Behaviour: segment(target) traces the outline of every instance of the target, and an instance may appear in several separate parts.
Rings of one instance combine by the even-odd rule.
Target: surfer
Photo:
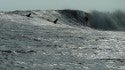
[[[58,20],[58,18],[54,21],[52,22],[56,24]]]
[[[29,17],[31,16],[31,13],[30,13],[25,16]]]
[[[87,16],[84,17],[85,23],[86,27],[88,24],[88,20],[89,20]]]

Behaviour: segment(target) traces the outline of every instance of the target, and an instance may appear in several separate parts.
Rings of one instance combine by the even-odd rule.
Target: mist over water
[[[107,13],[95,11],[92,11],[91,14],[92,15],[90,19],[90,27],[97,29],[108,30],[125,30],[125,19],[124,21],[125,16],[125,12],[120,11],[116,11],[111,13],[107,12]]]

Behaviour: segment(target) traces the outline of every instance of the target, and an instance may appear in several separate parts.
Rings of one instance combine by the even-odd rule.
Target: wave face
[[[106,30],[111,30],[124,31],[125,29],[125,13],[121,11],[117,11],[112,13],[107,12],[107,13],[95,11],[93,11],[89,13],[78,10],[61,10],[57,11],[61,14],[62,14],[63,17],[67,20],[69,20],[69,22],[74,22],[78,23],[74,25],[85,25],[85,22],[84,17],[87,16],[89,20],[88,23],[89,25],[88,26],[95,29]]]
[[[61,17],[68,21],[68,22],[73,24],[74,25],[84,25],[85,20],[83,20],[85,16],[85,12],[78,10],[74,10],[67,9],[63,10],[58,10],[58,11],[61,15]],[[70,23],[70,25],[71,25],[71,24]]]

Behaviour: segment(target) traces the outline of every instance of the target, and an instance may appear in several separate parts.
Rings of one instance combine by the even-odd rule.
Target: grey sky
[[[107,11],[111,11],[121,9],[119,10],[124,10],[125,12],[125,0],[0,0],[0,10],[2,11],[17,10],[22,10],[37,9],[41,10],[52,9],[69,9],[67,8],[73,9],[86,10],[84,11],[92,10]]]

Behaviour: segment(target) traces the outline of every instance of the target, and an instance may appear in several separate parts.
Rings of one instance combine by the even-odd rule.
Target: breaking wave
[[[67,9],[63,10],[61,10],[57,11],[61,14],[62,14],[63,17],[67,20],[69,20],[69,22],[74,22],[78,23],[76,24],[77,26],[79,22],[79,25],[85,25],[85,22],[84,17],[87,16],[89,20],[88,21],[89,26],[88,24],[88,26],[95,29],[106,30],[118,30],[116,31],[120,30],[118,31],[124,31],[125,29],[125,12],[121,11],[117,11],[110,13],[112,12],[106,12],[92,11],[88,13],[83,11],[77,10],[72,10]]]
[[[96,11],[92,11],[94,12],[91,12],[91,16],[90,23],[91,26],[90,27],[98,29],[109,30],[125,30],[125,13],[121,11],[116,11],[112,13],[107,13],[109,12],[105,13]]]

